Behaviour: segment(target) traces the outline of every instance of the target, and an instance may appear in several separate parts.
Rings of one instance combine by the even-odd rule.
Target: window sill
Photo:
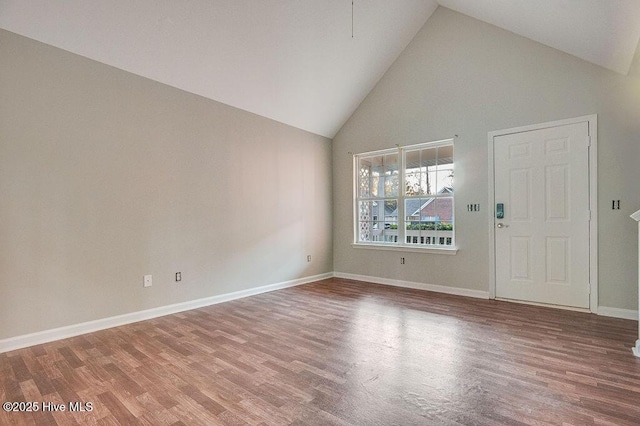
[[[407,252],[426,253],[444,255],[456,255],[459,249],[455,247],[450,247],[446,248],[442,247],[418,247],[406,245],[394,245],[376,244],[356,243],[352,243],[352,248],[364,249],[383,250]]]

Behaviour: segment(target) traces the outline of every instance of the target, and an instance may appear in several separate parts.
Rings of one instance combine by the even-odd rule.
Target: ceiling
[[[422,26],[426,23],[439,4],[558,49],[622,74],[628,72],[640,35],[640,0],[354,0],[353,13],[351,0],[192,0],[179,2],[171,0],[0,0],[0,27],[13,32],[172,86],[321,135],[332,138]]]

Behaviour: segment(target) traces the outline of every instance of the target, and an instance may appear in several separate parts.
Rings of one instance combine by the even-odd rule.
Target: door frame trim
[[[494,131],[488,132],[488,159],[489,165],[488,170],[489,180],[488,209],[489,215],[488,219],[489,239],[489,293],[490,299],[496,299],[496,268],[494,219],[495,215],[495,172],[494,141],[495,137],[543,129],[586,122],[588,124],[588,132],[590,139],[588,166],[589,180],[589,207],[591,214],[589,226],[589,268],[590,296],[589,311],[597,314],[598,302],[598,226],[597,203],[597,114],[584,116]]]

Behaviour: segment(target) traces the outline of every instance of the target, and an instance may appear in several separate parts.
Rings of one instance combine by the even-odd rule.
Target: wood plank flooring
[[[0,355],[0,401],[40,402],[40,411],[33,413],[0,412],[1,425],[86,425],[442,425],[640,425],[640,360],[629,351],[636,339],[637,322],[566,311],[494,301],[479,300],[339,279],[328,280],[71,338]],[[92,411],[69,411],[68,402],[92,403]],[[42,411],[42,402],[66,404],[66,411]]]

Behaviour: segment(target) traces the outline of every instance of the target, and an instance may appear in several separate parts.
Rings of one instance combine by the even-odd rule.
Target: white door
[[[589,134],[588,121],[494,137],[494,176],[495,204],[503,204],[504,218],[494,217],[496,297],[501,298],[583,308],[589,308]]]

